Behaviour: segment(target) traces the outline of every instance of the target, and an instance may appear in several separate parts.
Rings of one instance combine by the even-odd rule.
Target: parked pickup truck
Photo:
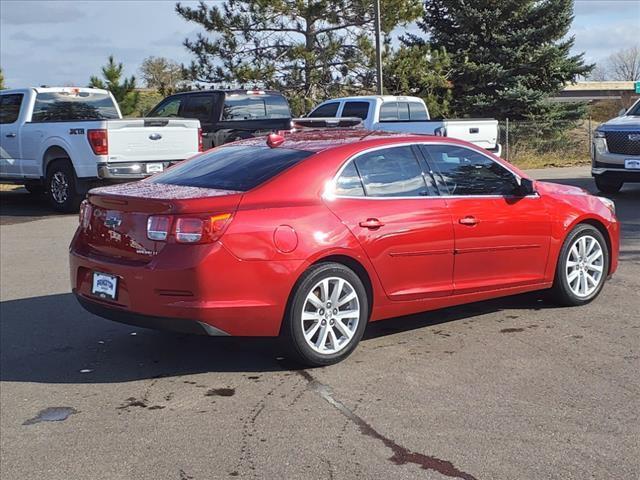
[[[306,117],[358,117],[363,119],[365,129],[445,136],[465,140],[492,152],[499,156],[501,152],[501,146],[498,142],[498,120],[490,119],[431,120],[426,106],[423,100],[417,97],[405,96],[355,96],[328,100],[322,103],[309,113]]]
[[[0,91],[0,183],[24,184],[31,193],[46,193],[54,209],[64,212],[75,211],[90,186],[98,181],[117,181],[138,179],[163,170],[171,164],[194,155],[202,149],[198,121],[185,119],[122,119],[117,103],[109,91],[89,88],[52,87],[6,90]]]
[[[617,193],[626,182],[640,182],[640,98],[633,106],[626,111],[620,111],[621,115],[597,127],[594,134],[592,149],[592,172],[598,190],[604,193]]]
[[[168,118],[177,117],[197,119],[201,122],[204,147],[207,149],[234,141],[262,135],[290,128],[291,116],[288,102],[282,94],[275,91],[253,90],[201,90],[175,94],[166,98],[150,111],[149,116]]]

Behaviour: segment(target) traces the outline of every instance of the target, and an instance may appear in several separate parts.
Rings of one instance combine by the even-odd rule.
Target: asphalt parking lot
[[[485,302],[372,324],[358,350],[345,362],[325,369],[297,370],[280,357],[273,341],[195,337],[144,330],[117,324],[84,313],[69,292],[67,248],[78,218],[50,214],[42,201],[21,192],[0,192],[1,287],[0,324],[1,478],[6,479],[144,479],[199,480],[224,478],[289,479],[595,479],[638,480],[640,468],[640,186],[629,185],[614,197],[623,226],[621,266],[597,301],[583,308],[559,309],[535,294]],[[532,172],[538,177],[595,189],[585,167]]]

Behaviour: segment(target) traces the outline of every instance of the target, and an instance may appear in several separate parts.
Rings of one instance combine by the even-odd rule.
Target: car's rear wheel
[[[47,197],[52,207],[57,211],[66,213],[77,212],[83,197],[78,193],[75,173],[71,164],[65,160],[56,160],[50,164],[47,170],[46,185]]]
[[[365,288],[359,277],[349,267],[336,263],[321,263],[310,268],[297,283],[283,326],[283,337],[297,362],[310,366],[323,366],[340,362],[352,353],[362,337],[368,318],[369,304]]]
[[[580,224],[571,231],[563,244],[558,261],[553,289],[557,300],[564,305],[572,306],[586,304],[596,298],[602,289],[609,270],[609,254],[607,244],[601,232],[590,224]]]
[[[614,194],[620,191],[623,185],[623,181],[616,181],[596,176],[595,179],[596,186],[599,191],[608,194]]]

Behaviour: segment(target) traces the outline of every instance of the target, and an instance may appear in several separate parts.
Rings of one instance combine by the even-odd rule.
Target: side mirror
[[[518,183],[517,194],[523,197],[535,194],[536,192],[534,187],[534,183],[531,179],[525,178],[519,178]]]
[[[622,116],[625,115],[627,110],[624,108],[623,108],[618,112],[618,116]]]

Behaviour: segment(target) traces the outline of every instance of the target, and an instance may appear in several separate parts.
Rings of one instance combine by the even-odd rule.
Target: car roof
[[[337,147],[360,142],[373,143],[378,143],[382,140],[409,141],[442,140],[443,137],[436,137],[428,135],[411,134],[394,132],[374,131],[354,128],[352,129],[311,129],[288,133],[284,133],[284,142],[276,147],[314,152],[318,152]],[[232,143],[236,145],[265,146],[268,137],[261,136]]]
[[[421,98],[413,96],[403,96],[381,95],[370,95],[366,96],[355,96],[341,97],[329,99],[318,105],[334,102],[359,101],[365,101],[380,100],[384,103],[386,102],[405,101],[422,102],[423,100]]]
[[[190,95],[212,93],[237,94],[251,94],[255,92],[261,92],[261,94],[269,95],[273,95],[284,96],[282,92],[277,91],[273,90],[266,90],[257,88],[253,89],[250,88],[246,89],[211,89],[193,90],[181,92],[177,92],[168,96]]]

